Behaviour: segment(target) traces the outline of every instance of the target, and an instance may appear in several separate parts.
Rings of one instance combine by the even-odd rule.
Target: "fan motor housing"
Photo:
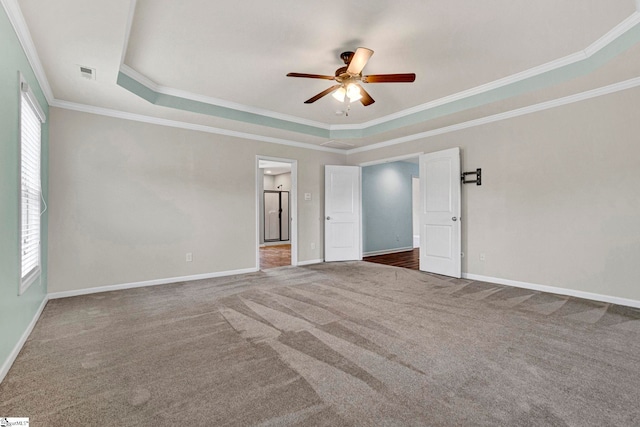
[[[344,62],[344,63],[348,65],[351,61],[352,57],[353,59],[354,52],[350,51],[346,51],[346,52],[341,53],[340,57]]]
[[[336,70],[335,75],[335,80],[340,83],[344,83],[343,82],[351,77],[347,72],[347,66],[340,68]]]

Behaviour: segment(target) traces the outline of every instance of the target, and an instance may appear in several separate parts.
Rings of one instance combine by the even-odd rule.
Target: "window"
[[[23,293],[40,275],[41,262],[40,257],[40,246],[41,194],[41,179],[40,175],[41,159],[41,125],[45,119],[44,114],[28,85],[21,76],[20,129],[21,140],[20,144],[21,184],[20,196],[21,200],[20,207],[20,233],[21,277],[19,294]]]

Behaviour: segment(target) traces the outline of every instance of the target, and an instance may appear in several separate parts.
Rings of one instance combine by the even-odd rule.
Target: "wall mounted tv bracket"
[[[475,172],[463,172],[461,175],[461,180],[462,184],[466,184],[475,183],[479,186],[481,185],[481,168],[477,168]],[[467,175],[475,175],[476,180],[467,180]]]

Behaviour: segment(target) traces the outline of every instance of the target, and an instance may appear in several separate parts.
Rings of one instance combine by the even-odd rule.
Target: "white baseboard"
[[[220,277],[243,274],[256,272],[259,269],[253,268],[242,269],[194,275],[168,278],[112,285],[74,290],[49,293],[48,298],[53,299],[63,298],[97,293],[136,288],[141,287],[161,285],[179,282],[199,280]]]
[[[389,249],[384,250],[365,252],[363,253],[363,257],[381,255],[410,251],[412,251],[414,247],[405,247],[401,248]]]
[[[40,317],[48,301],[48,297],[46,295],[30,323],[18,341],[9,355],[0,368],[0,384],[2,382],[9,371],[15,360],[23,347],[36,324]]]
[[[466,279],[488,282],[515,287],[539,291],[575,297],[597,301],[632,307],[636,308],[640,308],[640,301],[629,299],[593,293],[570,289],[551,286],[498,278],[479,275],[466,273],[462,273],[462,277]]]
[[[302,266],[316,264],[322,263],[325,261],[322,259],[315,259],[313,260],[300,261],[296,264],[299,266]]]
[[[29,325],[20,338],[9,355],[0,368],[0,383],[2,382],[18,355],[32,331],[40,316],[46,304],[49,300],[111,291],[166,284],[179,282],[199,280],[212,278],[251,273],[258,271],[256,268],[243,269],[195,275],[145,281],[105,286],[75,290],[50,293],[46,296],[38,309]]]

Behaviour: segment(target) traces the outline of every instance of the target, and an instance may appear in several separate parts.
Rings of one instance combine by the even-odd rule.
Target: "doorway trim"
[[[298,183],[297,168],[297,160],[260,155],[256,155],[255,166],[255,209],[256,213],[255,220],[255,237],[256,271],[260,271],[260,199],[262,196],[260,189],[260,181],[261,176],[259,172],[259,160],[265,160],[291,164],[291,180],[290,203],[290,212],[291,218],[290,231],[291,253],[291,266],[298,266],[298,234],[297,187]]]
[[[424,152],[418,152],[405,155],[397,156],[389,158],[381,159],[367,162],[359,163],[358,166],[363,167],[376,165],[386,163],[390,163],[415,158],[419,158],[420,155],[425,154]]]
[[[426,154],[423,152],[417,152],[408,154],[380,159],[377,160],[359,163],[357,164],[361,169],[364,167],[387,163],[389,163],[411,159],[420,158],[421,155]],[[361,248],[361,254],[364,247],[364,233],[362,217],[364,216],[364,211],[362,205],[362,189],[361,191],[360,197],[361,221],[361,240],[360,244]],[[362,178],[361,180],[361,186],[362,184]],[[413,242],[413,235],[412,240]]]

